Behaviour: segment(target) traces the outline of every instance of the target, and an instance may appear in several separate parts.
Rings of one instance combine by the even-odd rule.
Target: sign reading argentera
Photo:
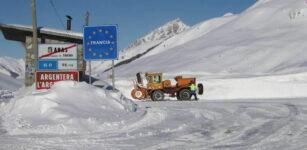
[[[79,73],[78,71],[74,72],[55,72],[43,71],[39,71],[37,72],[36,73],[36,89],[49,89],[55,82],[62,81],[66,80],[79,81]]]

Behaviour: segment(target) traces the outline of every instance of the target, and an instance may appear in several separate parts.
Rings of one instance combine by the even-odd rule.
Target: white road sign
[[[58,63],[58,70],[77,70],[77,61],[75,60],[59,60]]]
[[[38,47],[38,58],[41,59],[77,59],[77,44],[40,44]]]

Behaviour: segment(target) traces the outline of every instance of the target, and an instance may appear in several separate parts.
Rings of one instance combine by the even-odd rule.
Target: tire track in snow
[[[199,149],[199,147],[204,147],[201,149],[240,149],[244,150],[252,147],[256,147],[263,141],[270,141],[267,138],[276,133],[290,122],[294,120],[297,115],[299,115],[299,111],[297,107],[292,104],[272,103],[268,106],[254,102],[252,105],[244,103],[238,105],[235,102],[234,105],[229,105],[229,107],[213,105],[203,109],[189,111],[181,110],[177,110],[179,113],[186,116],[188,112],[193,116],[194,114],[194,121],[189,118],[190,122],[187,120],[182,120],[182,122],[188,122],[184,131],[172,133],[172,136],[166,139],[173,139],[168,141],[160,142],[159,144],[150,146],[146,149],[180,149],[184,148]],[[258,120],[265,119],[259,122],[249,115],[253,115],[254,107],[257,110]],[[275,109],[277,110],[271,117],[271,114],[266,114]],[[225,132],[229,130],[231,129],[230,134]],[[257,123],[257,124],[252,127],[248,126]],[[164,121],[173,121],[168,119]]]
[[[132,131],[149,126],[152,126],[158,124],[164,120],[165,120],[167,113],[167,112],[161,109],[157,108],[150,108],[149,110],[148,108],[143,116],[143,118],[133,123],[123,127],[121,130],[121,133],[124,130],[128,131]]]
[[[285,104],[282,106],[286,106],[289,111],[288,116],[287,114],[286,119],[284,118],[278,118],[264,123],[259,126],[254,127],[245,131],[242,136],[241,136],[237,139],[231,141],[231,143],[236,143],[234,144],[227,144],[214,146],[211,148],[216,149],[234,149],[232,148],[241,149],[246,149],[258,144],[262,141],[266,140],[269,136],[277,132],[285,126],[290,122],[294,120],[295,116],[297,116],[299,113],[298,109],[295,105],[291,104]],[[225,142],[225,138],[223,141]]]
[[[3,128],[2,123],[2,118],[0,116],[0,136],[6,133],[8,132]]]

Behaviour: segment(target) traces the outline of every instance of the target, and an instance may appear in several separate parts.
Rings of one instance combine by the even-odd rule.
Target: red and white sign
[[[49,89],[55,82],[62,81],[66,80],[79,81],[79,72],[59,72],[43,71],[39,71],[37,72],[36,73],[36,89]]]
[[[39,44],[38,47],[38,58],[41,59],[77,59],[77,46],[78,48],[77,44]]]

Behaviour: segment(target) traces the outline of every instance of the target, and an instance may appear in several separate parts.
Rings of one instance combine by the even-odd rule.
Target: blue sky
[[[65,15],[69,15],[73,17],[72,30],[78,32],[82,32],[85,21],[85,15],[86,11],[90,11],[90,25],[96,26],[106,24],[119,24],[119,29],[118,33],[119,39],[119,48],[123,49],[135,40],[145,35],[151,31],[169,21],[179,18],[188,25],[192,26],[196,24],[212,18],[221,16],[228,12],[236,13],[240,13],[255,3],[258,0],[37,0],[37,12],[38,26],[60,29],[65,29],[53,8],[51,2],[53,3],[65,27],[66,25],[66,20]],[[0,23],[11,24],[31,25],[31,0],[0,0]],[[24,48],[19,42],[5,40],[1,32],[0,39],[0,57],[7,56],[18,58],[24,58]]]

